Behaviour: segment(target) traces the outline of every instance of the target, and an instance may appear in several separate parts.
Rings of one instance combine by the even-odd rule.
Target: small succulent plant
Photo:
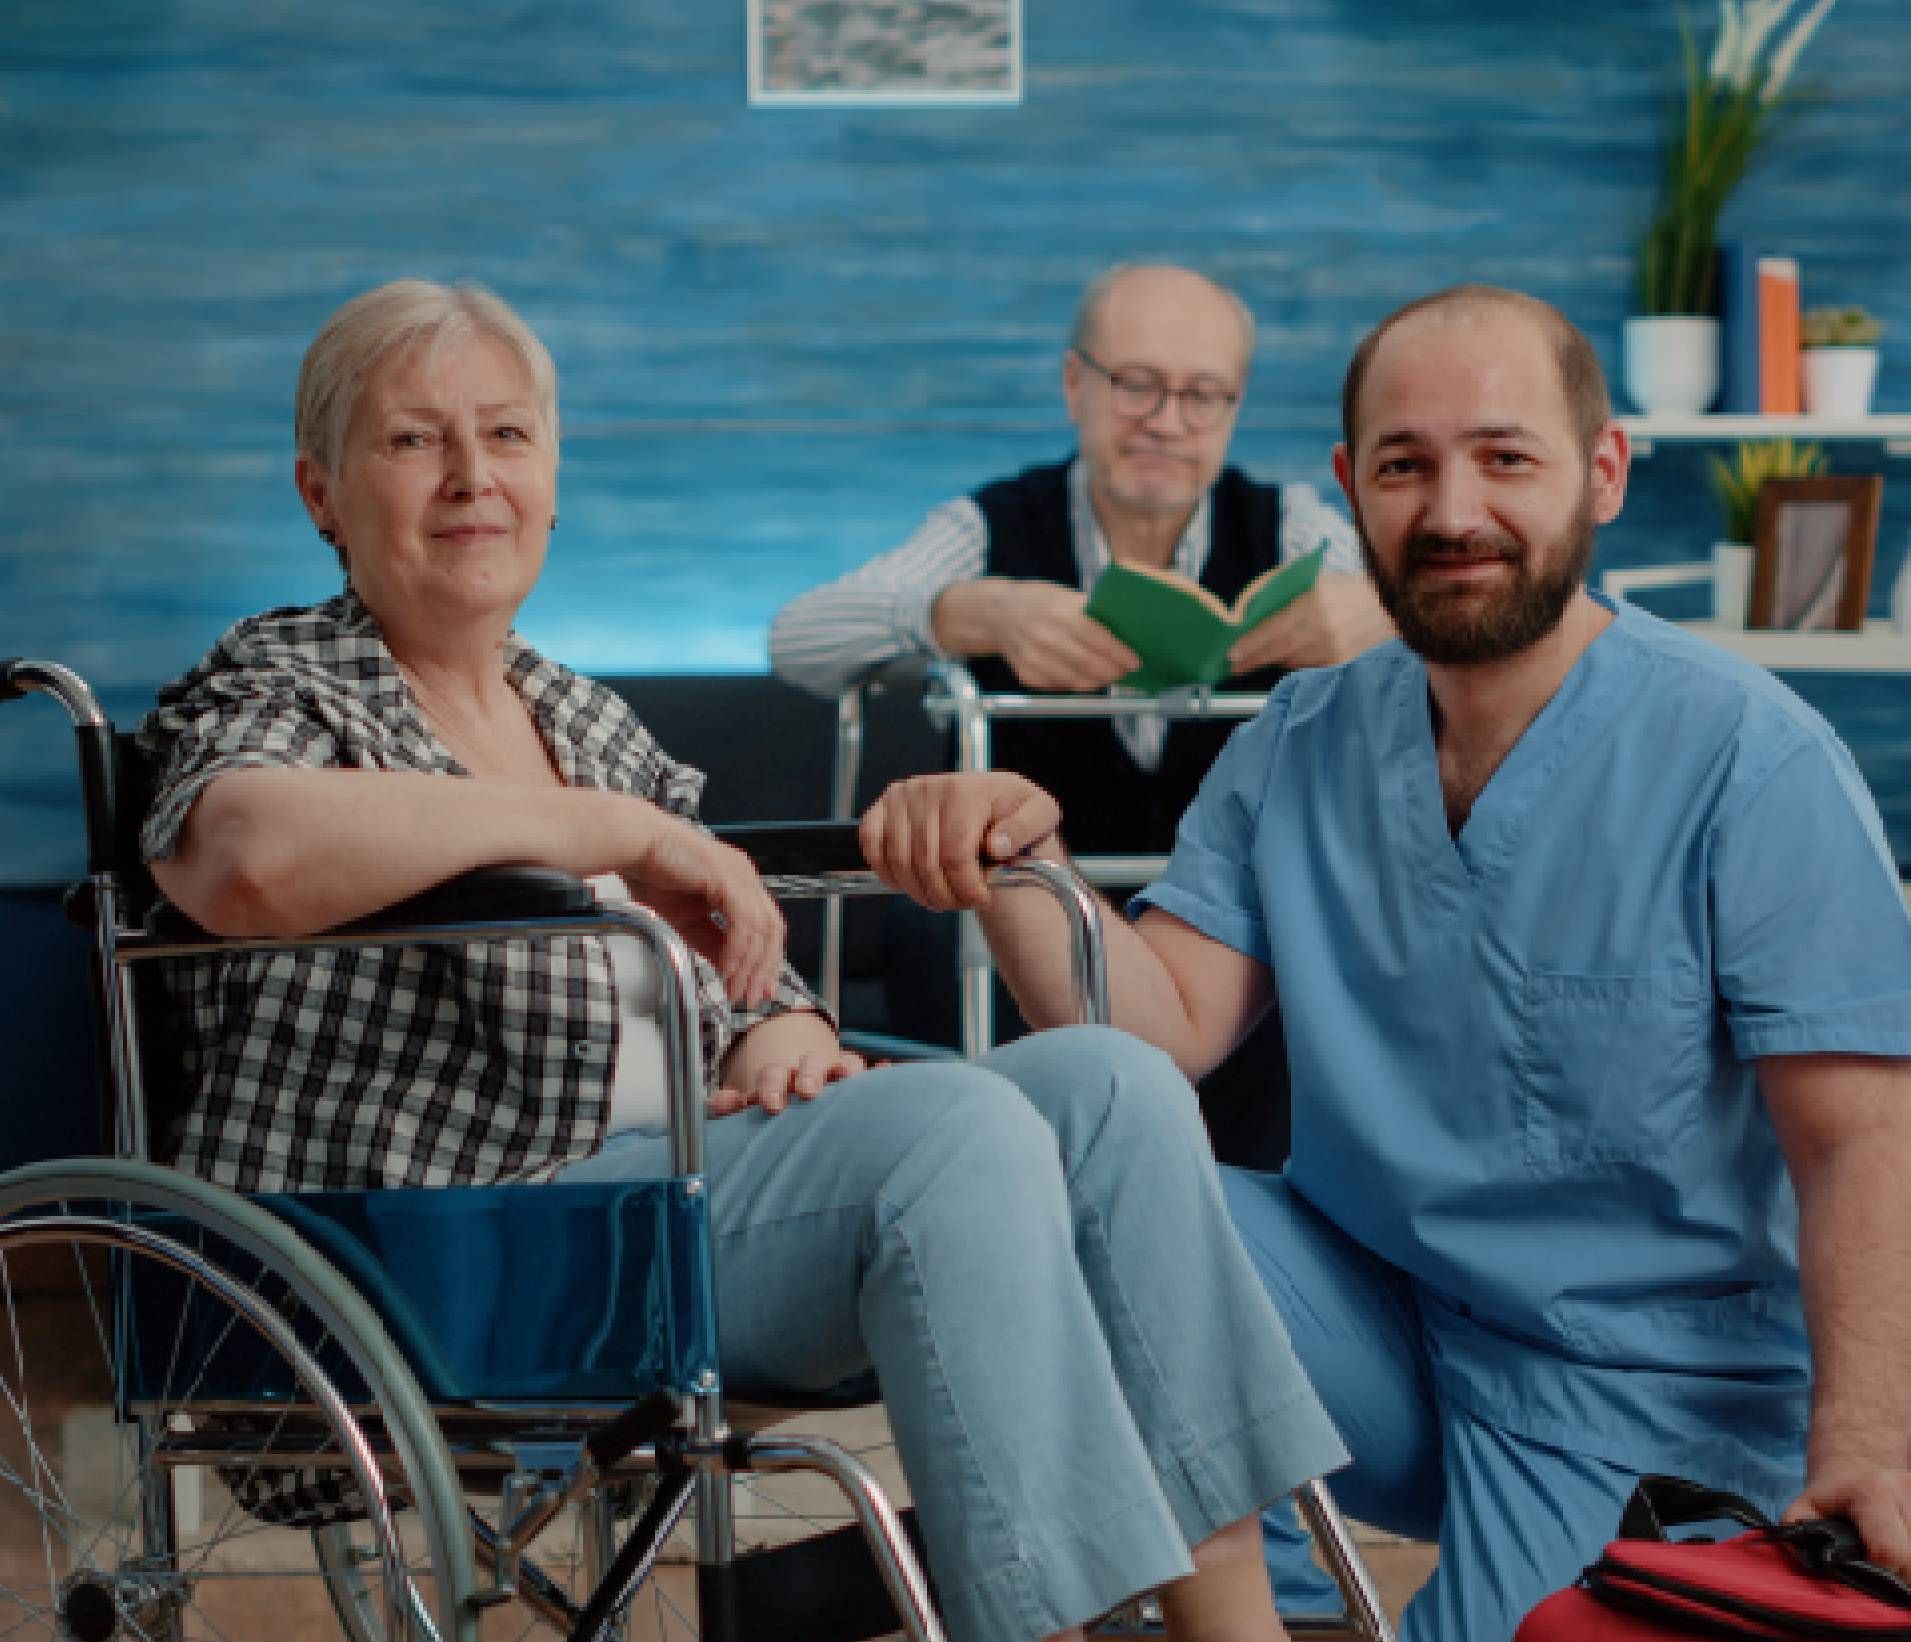
[[[1814,443],[1800,444],[1788,439],[1741,442],[1731,462],[1714,455],[1708,459],[1711,479],[1725,516],[1726,540],[1748,544],[1754,540],[1760,490],[1768,480],[1811,477],[1825,472],[1828,464],[1822,448]]]
[[[1802,340],[1805,347],[1875,347],[1882,335],[1882,324],[1863,306],[1850,305],[1841,307],[1820,307],[1809,310],[1802,320]]]

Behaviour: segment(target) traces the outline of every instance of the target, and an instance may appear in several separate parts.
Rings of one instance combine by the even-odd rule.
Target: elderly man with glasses
[[[833,695],[862,671],[900,656],[926,652],[969,659],[985,686],[1082,693],[1108,687],[1138,664],[1129,649],[1084,613],[1085,589],[1111,560],[1178,570],[1228,600],[1269,565],[1326,544],[1328,573],[1313,591],[1241,640],[1232,657],[1235,684],[1264,669],[1322,665],[1349,659],[1392,632],[1362,568],[1352,528],[1308,487],[1260,484],[1224,463],[1254,348],[1253,318],[1237,296],[1202,276],[1177,267],[1121,265],[1098,276],[1084,292],[1062,366],[1063,393],[1080,442],[1074,459],[1028,470],[936,507],[909,541],[838,580],[795,599],[779,613],[772,632],[772,661],[780,677],[819,694]],[[1125,747],[1137,767],[1158,769],[1164,753],[1159,722]]]
[[[1324,545],[1328,553],[1315,588],[1237,642],[1227,688],[1266,690],[1284,669],[1344,662],[1393,632],[1364,571],[1352,527],[1308,486],[1259,483],[1225,462],[1254,347],[1254,320],[1238,296],[1190,270],[1167,266],[1115,266],[1086,287],[1062,365],[1062,391],[1080,443],[1075,457],[1000,480],[936,507],[906,543],[784,607],[772,628],[771,661],[779,677],[818,694],[833,695],[864,670],[913,653],[964,658],[984,690],[1101,691],[1136,667],[1137,657],[1085,611],[1086,591],[1111,561],[1175,570],[1230,602],[1262,570]],[[1162,853],[1231,726],[1136,716],[1107,721],[1001,722],[994,730],[994,762],[1036,781],[1061,801],[1070,845],[1079,853]],[[1269,1075],[1284,1084],[1277,1030],[1245,1099],[1265,1107]],[[953,1022],[912,1013],[926,998],[921,988],[899,1010],[904,1028],[941,1036]]]

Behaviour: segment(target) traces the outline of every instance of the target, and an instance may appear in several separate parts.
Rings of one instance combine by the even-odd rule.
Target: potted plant
[[[1798,444],[1790,439],[1740,442],[1730,461],[1715,455],[1708,458],[1712,486],[1722,508],[1725,537],[1713,547],[1713,575],[1715,620],[1724,626],[1743,627],[1746,619],[1755,554],[1754,542],[1760,491],[1768,480],[1809,477],[1825,473],[1828,464],[1822,448],[1816,444]]]
[[[1798,0],[1721,0],[1718,39],[1703,67],[1690,28],[1682,22],[1683,60],[1681,106],[1665,148],[1661,194],[1638,252],[1637,314],[1625,323],[1624,376],[1629,396],[1640,411],[1698,414],[1710,408],[1719,386],[1719,330],[1716,312],[1717,226],[1721,210],[1745,173],[1799,55],[1836,0],[1816,0],[1780,38],[1779,28]]]
[[[1878,345],[1882,334],[1882,324],[1862,306],[1818,307],[1806,312],[1802,322],[1804,410],[1813,415],[1862,417],[1868,414],[1879,363]]]

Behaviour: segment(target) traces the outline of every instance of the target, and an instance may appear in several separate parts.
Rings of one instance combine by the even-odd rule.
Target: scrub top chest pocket
[[[1525,1160],[1537,1174],[1568,1174],[1604,1166],[1659,1161],[1682,1141],[1699,1117],[1708,1080],[1707,1044],[1716,1025],[1711,994],[1695,976],[1668,973],[1613,975],[1531,970],[1518,982],[1521,1030],[1515,1066],[1515,1092]]]

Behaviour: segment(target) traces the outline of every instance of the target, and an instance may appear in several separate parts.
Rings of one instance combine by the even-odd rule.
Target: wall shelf
[[[1870,620],[1862,632],[1824,632],[1770,631],[1728,627],[1712,622],[1681,623],[1683,627],[1770,670],[1781,672],[1841,672],[1875,674],[1911,674],[1911,636],[1900,631],[1890,621]]]
[[[1894,593],[1894,617],[1868,620],[1861,632],[1750,629],[1711,621],[1680,621],[1680,627],[1775,672],[1832,672],[1874,674],[1911,674],[1911,575],[1901,576]],[[1636,591],[1713,583],[1711,564],[1703,563],[1608,570],[1601,578],[1602,591],[1614,599],[1629,600]]]
[[[1746,415],[1737,414],[1622,416],[1635,456],[1651,456],[1657,442],[1719,442],[1786,437],[1807,441],[1840,442],[1870,441],[1880,443],[1889,457],[1911,457],[1911,413],[1888,413],[1858,418]]]

